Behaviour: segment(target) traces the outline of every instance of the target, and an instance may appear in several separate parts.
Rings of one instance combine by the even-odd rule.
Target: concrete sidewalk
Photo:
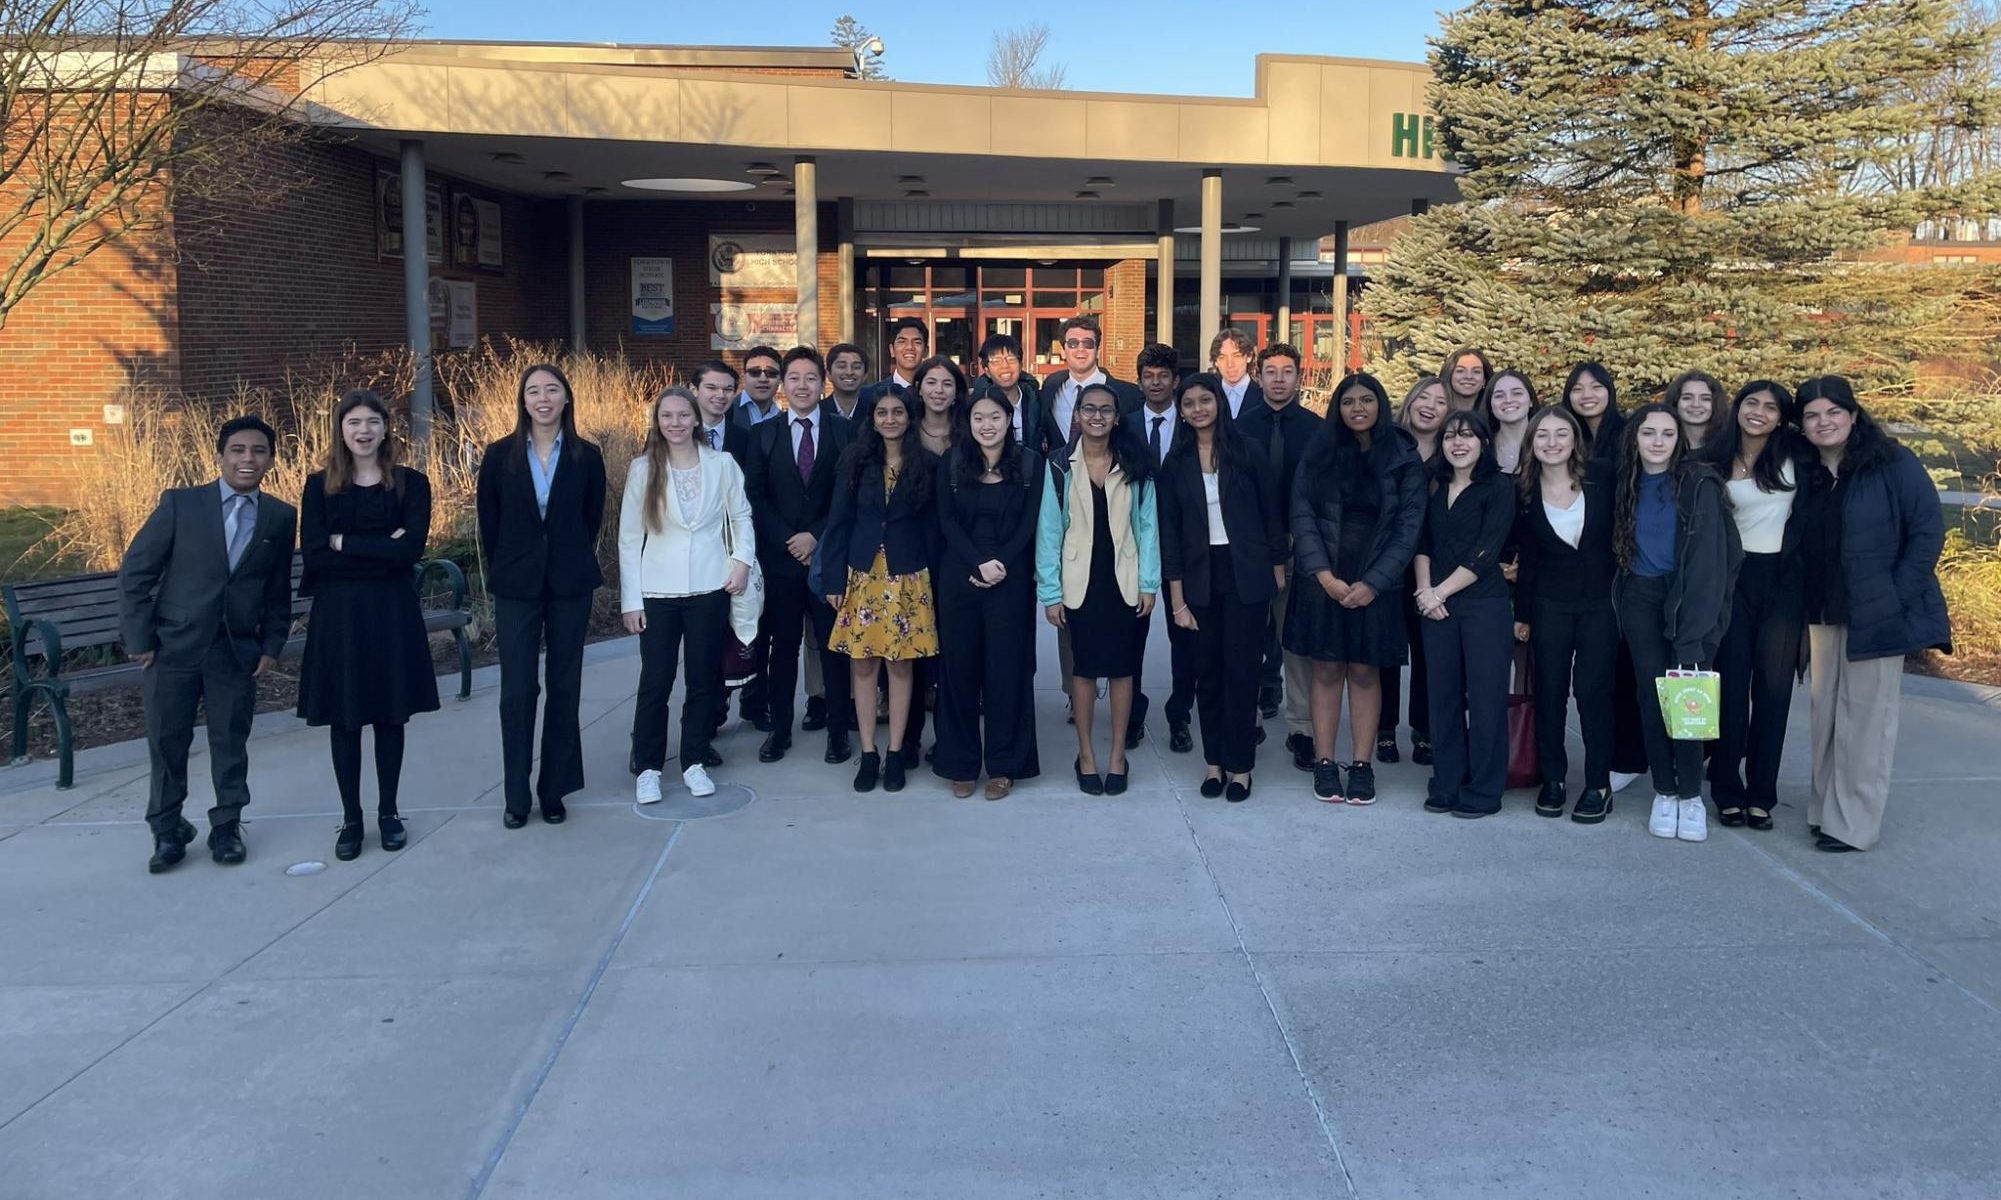
[[[688,821],[684,790],[641,814],[623,769],[637,664],[631,641],[593,647],[584,711],[590,787],[562,827],[501,828],[495,683],[412,724],[404,793],[410,848],[333,862],[334,799],[324,734],[280,715],[259,719],[247,866],[222,869],[199,853],[167,877],[148,877],[143,746],[87,752],[74,790],[57,794],[29,765],[0,775],[0,1198],[905,1197],[1060,1196],[1982,1197],[2001,1195],[2001,813],[1995,805],[2001,712],[1923,680],[1907,688],[1895,802],[1881,847],[1864,855],[1818,855],[1804,832],[1805,705],[1799,696],[1778,831],[1716,830],[1703,846],[1649,838],[1638,784],[1603,827],[1537,819],[1524,792],[1496,819],[1465,823],[1423,813],[1420,768],[1379,768],[1384,799],[1371,810],[1319,805],[1272,735],[1249,803],[1199,798],[1200,759],[1164,750],[1165,639],[1149,655],[1156,715],[1124,798],[1078,796],[1047,630],[1038,674],[1042,776],[1000,803],[956,799],[925,770],[903,794],[855,796],[809,734],[782,765],[758,766],[754,730],[728,734],[718,781],[755,788],[754,802],[730,814]],[[191,814],[207,806],[203,762]]]

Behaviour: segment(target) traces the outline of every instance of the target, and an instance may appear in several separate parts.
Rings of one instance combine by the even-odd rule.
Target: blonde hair
[[[649,469],[643,505],[644,520],[648,529],[656,533],[663,530],[665,519],[665,491],[669,468],[669,446],[660,428],[660,408],[670,399],[682,399],[688,404],[697,425],[701,425],[701,412],[693,392],[687,387],[674,385],[661,390],[649,411],[650,418],[644,446],[644,453]],[[699,453],[707,447],[698,438],[695,443]]]

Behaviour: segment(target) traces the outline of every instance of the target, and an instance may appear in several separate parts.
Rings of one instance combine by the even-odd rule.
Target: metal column
[[[1334,237],[1335,244],[1332,281],[1335,334],[1334,339],[1334,378],[1336,382],[1349,371],[1349,314],[1348,291],[1349,223],[1345,221],[1336,221]]]
[[[1221,259],[1222,183],[1220,170],[1210,169],[1203,173],[1201,197],[1200,272],[1200,324],[1198,332],[1198,357],[1204,354],[1209,341],[1221,328]]]
[[[427,206],[424,147],[420,140],[401,141],[400,167],[401,215],[406,316],[406,340],[415,366],[411,399],[411,442],[416,461],[421,464],[427,459],[434,408],[432,352],[426,225]]]
[[[1175,240],[1173,220],[1173,201],[1165,199],[1158,201],[1157,226],[1156,282],[1154,342],[1172,346],[1174,340],[1173,324],[1175,265]]]
[[[1292,238],[1281,236],[1278,240],[1276,329],[1270,340],[1271,344],[1290,344],[1292,265]]]
[[[856,299],[854,228],[854,200],[848,196],[837,199],[837,268],[839,308],[838,333],[840,342],[851,343],[855,341]]]
[[[802,157],[795,160],[794,178],[795,232],[797,268],[797,320],[799,344],[815,348],[819,346],[817,259],[819,241],[817,219],[817,168],[814,158]]]

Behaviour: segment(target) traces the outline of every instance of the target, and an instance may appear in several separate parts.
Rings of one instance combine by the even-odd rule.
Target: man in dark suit
[[[1040,391],[1044,407],[1045,444],[1053,455],[1070,444],[1075,435],[1075,408],[1077,396],[1082,387],[1095,383],[1105,383],[1115,393],[1120,414],[1127,414],[1137,410],[1144,403],[1140,390],[1132,383],[1110,377],[1100,366],[1101,331],[1097,318],[1087,313],[1065,319],[1059,329],[1059,338],[1067,371],[1043,382]]]
[[[782,375],[789,412],[754,428],[745,459],[746,490],[753,510],[759,562],[766,580],[765,608],[760,622],[761,636],[768,638],[770,732],[759,751],[760,762],[779,761],[790,747],[802,635],[809,651],[822,655],[828,737],[825,761],[840,764],[852,755],[847,731],[853,718],[848,660],[826,651],[835,612],[809,588],[808,571],[832,504],[839,460],[853,438],[853,426],[820,406],[824,369],[817,351],[801,346],[785,353]]]
[[[215,803],[209,813],[208,845],[216,863],[238,864],[246,860],[239,815],[249,801],[247,743],[256,707],[256,680],[275,664],[290,631],[291,567],[296,535],[295,509],[258,489],[274,462],[275,436],[268,424],[248,415],[226,422],[217,437],[220,479],[206,485],[168,490],[134,539],[120,567],[120,618],[125,651],[140,667],[152,775],[147,816],[156,845],[148,870],[160,874],[180,862],[197,831],[181,814],[187,791],[187,761],[199,704],[206,710]]]
[[[1251,336],[1236,327],[1226,326],[1212,337],[1209,348],[1211,367],[1220,377],[1224,391],[1223,399],[1228,403],[1232,418],[1240,418],[1246,408],[1256,405],[1263,399],[1259,380],[1252,372],[1253,356],[1256,352]]]
[[[1047,454],[1047,425],[1042,401],[1036,380],[1024,370],[1024,352],[1019,340],[1010,334],[998,333],[987,337],[980,348],[979,355],[985,373],[971,391],[969,401],[990,394],[1002,397],[1014,409],[1013,428],[1016,441],[1039,454]]]
[[[826,356],[830,394],[826,402],[830,412],[852,423],[858,419],[862,395],[869,366],[868,355],[858,344],[843,342],[831,347]]]
[[[749,428],[783,414],[776,400],[782,368],[781,356],[774,347],[759,345],[745,352],[742,382],[744,390],[730,413],[731,422]]]
[[[1155,471],[1165,462],[1179,422],[1174,396],[1179,379],[1178,352],[1171,346],[1155,343],[1143,348],[1137,360],[1143,406],[1122,419],[1147,449]],[[1163,605],[1155,605],[1164,620],[1170,645],[1171,690],[1165,706],[1172,751],[1184,753],[1193,749],[1191,723],[1196,675],[1194,634],[1176,624]],[[1144,720],[1151,704],[1143,690],[1136,688],[1127,736],[1129,748],[1137,744],[1144,732]]]
[[[916,317],[901,317],[889,323],[886,331],[890,370],[883,379],[862,389],[860,397],[861,411],[865,412],[882,393],[892,387],[914,392],[916,387],[915,368],[929,353],[929,333],[923,321]]]
[[[1235,429],[1258,446],[1261,459],[1277,479],[1284,510],[1289,513],[1291,496],[1301,460],[1324,421],[1297,402],[1301,371],[1300,352],[1286,343],[1268,345],[1257,357],[1261,396],[1257,403],[1247,402]],[[1283,699],[1288,727],[1287,745],[1299,770],[1312,771],[1314,761],[1310,706],[1311,662],[1301,656],[1285,653],[1280,642],[1290,580],[1288,566],[1288,582],[1273,601],[1265,641],[1259,691],[1260,713],[1267,718],[1276,716]]]

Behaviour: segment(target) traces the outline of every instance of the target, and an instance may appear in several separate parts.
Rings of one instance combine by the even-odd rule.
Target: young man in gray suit
[[[249,415],[226,422],[217,437],[220,477],[212,483],[167,491],[133,541],[120,567],[120,614],[125,652],[144,669],[142,687],[151,765],[151,784],[147,818],[156,846],[148,869],[157,875],[178,864],[198,831],[180,815],[187,792],[187,764],[198,704],[205,702],[216,805],[209,812],[208,846],[216,863],[239,864],[246,859],[239,817],[247,801],[247,741],[256,707],[256,680],[275,664],[289,633],[292,553],[296,539],[296,510],[258,489],[274,462],[275,434],[265,422]]]

